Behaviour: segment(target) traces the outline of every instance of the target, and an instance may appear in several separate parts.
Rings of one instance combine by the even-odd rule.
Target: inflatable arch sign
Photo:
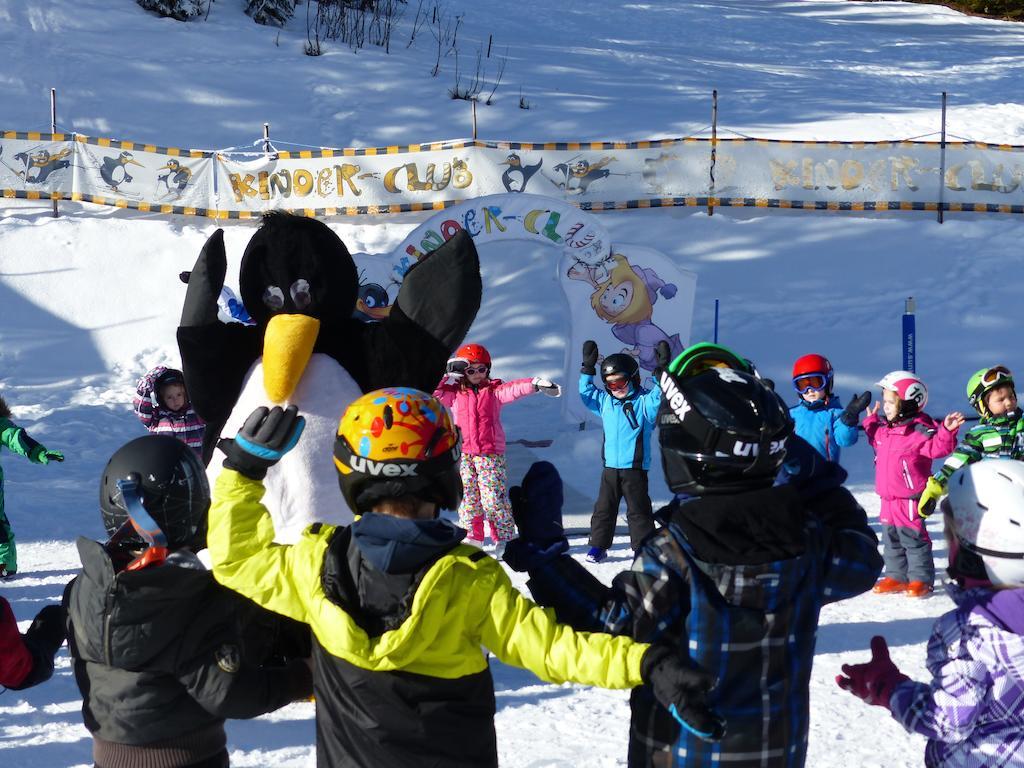
[[[356,314],[365,320],[375,319],[388,308],[407,269],[460,230],[466,230],[479,248],[489,243],[519,240],[550,246],[556,258],[559,281],[569,309],[570,321],[563,378],[563,405],[567,418],[577,422],[594,417],[583,406],[577,394],[580,349],[586,339],[596,340],[602,355],[625,351],[637,359],[647,386],[655,363],[654,346],[663,339],[678,353],[689,343],[697,276],[654,249],[612,242],[609,233],[596,217],[562,201],[537,195],[513,194],[484,196],[444,210],[412,231],[389,257],[358,254],[356,258],[360,271],[360,300]]]

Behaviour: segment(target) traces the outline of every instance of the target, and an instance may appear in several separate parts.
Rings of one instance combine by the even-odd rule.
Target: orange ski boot
[[[933,586],[921,581],[911,581],[906,587],[906,593],[908,597],[917,598],[921,598],[928,597],[933,591]]]
[[[884,577],[877,582],[872,591],[878,594],[891,594],[904,592],[908,586],[905,582],[889,577]]]

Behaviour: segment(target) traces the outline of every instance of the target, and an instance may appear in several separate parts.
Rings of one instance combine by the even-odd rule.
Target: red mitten
[[[0,685],[11,687],[20,685],[31,672],[33,662],[31,653],[27,649],[19,632],[16,620],[8,602],[0,597]]]
[[[871,661],[864,664],[844,665],[840,668],[844,674],[836,677],[837,684],[845,690],[849,691],[869,704],[888,708],[893,691],[902,682],[910,678],[906,675],[902,674],[890,658],[887,643],[883,636],[874,636],[870,643],[872,655]]]

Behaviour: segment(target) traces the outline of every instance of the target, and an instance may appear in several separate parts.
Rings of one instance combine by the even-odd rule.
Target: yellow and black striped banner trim
[[[667,207],[742,207],[863,212],[896,211],[938,211],[941,205],[936,202],[870,201],[843,202],[831,201],[808,201],[765,198],[734,197],[679,196],[621,201],[566,203],[582,210],[594,212]],[[259,219],[265,211],[223,210],[142,202],[96,195],[51,193],[43,191],[0,189],[0,197],[11,199],[46,200],[70,200],[154,213],[196,216],[220,220]],[[413,212],[436,211],[464,203],[466,198],[428,203],[411,203],[359,206],[273,209],[310,217],[384,215]],[[941,204],[942,211],[961,212],[1024,214],[1024,205],[946,202]]]
[[[212,151],[197,150],[163,146],[130,141],[117,140],[106,138],[91,137],[80,134],[68,133],[48,133],[5,131],[0,133],[0,138],[44,142],[73,142],[127,151],[136,151],[191,158],[213,158],[216,153]]]

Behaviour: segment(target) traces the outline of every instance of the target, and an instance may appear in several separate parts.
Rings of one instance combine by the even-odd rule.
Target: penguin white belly
[[[264,483],[267,490],[263,502],[270,512],[276,532],[275,541],[286,544],[297,541],[303,529],[314,522],[342,525],[352,523],[353,516],[341,493],[333,460],[333,450],[337,427],[344,409],[363,393],[350,375],[336,360],[325,354],[314,353],[288,403],[297,405],[306,422],[305,429],[296,447],[268,472]],[[233,437],[255,407],[270,405],[263,384],[262,357],[251,368],[244,381],[241,393],[222,432],[221,437]],[[212,487],[222,468],[223,454],[217,450],[206,471]]]

